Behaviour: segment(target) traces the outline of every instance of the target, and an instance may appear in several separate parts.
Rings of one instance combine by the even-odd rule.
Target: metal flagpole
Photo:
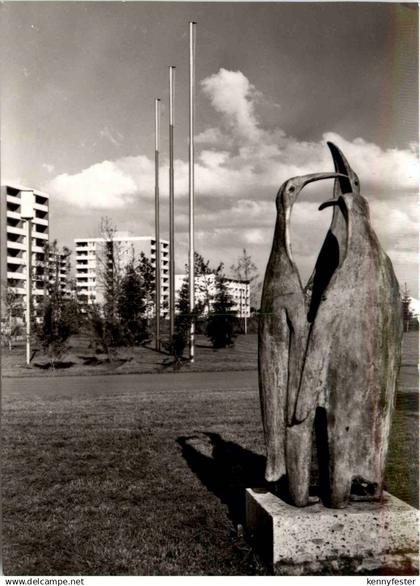
[[[27,251],[26,268],[27,269],[26,274],[26,363],[29,367],[31,360],[31,316],[32,294],[32,221],[34,214],[34,195],[32,190],[20,190],[21,210],[21,216],[22,220],[26,220],[26,226],[27,230],[26,237],[26,247]]]
[[[175,79],[175,66],[170,66],[169,69],[169,295],[170,305],[169,309],[170,317],[170,341],[173,337],[175,332],[175,253],[174,230],[174,101]]]
[[[243,292],[245,297],[245,301],[244,320],[244,333],[247,334],[247,317],[248,299],[247,292],[247,288],[245,285],[245,291]]]
[[[26,221],[27,225],[27,276],[26,299],[26,363],[29,367],[31,360],[31,308],[32,286],[32,219],[28,218]]]
[[[193,316],[195,305],[194,285],[195,281],[194,266],[194,126],[195,118],[194,114],[195,106],[195,44],[196,22],[190,22],[189,25],[189,303],[191,319],[189,347],[190,355],[190,361],[194,363],[195,337],[195,322]]]
[[[160,278],[160,266],[161,262],[160,253],[160,240],[159,217],[159,145],[160,123],[160,99],[155,99],[155,256],[155,316],[156,320],[155,333],[155,346],[156,350],[160,350],[160,291],[161,287]]]
[[[242,318],[243,318],[243,293],[241,285],[242,285],[240,282],[240,290],[239,288],[240,294],[240,302],[239,317]]]

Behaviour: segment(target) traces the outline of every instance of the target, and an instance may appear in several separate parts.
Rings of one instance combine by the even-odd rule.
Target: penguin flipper
[[[308,415],[313,412],[318,401],[319,395],[326,383],[328,367],[327,368],[329,349],[325,343],[325,333],[323,336],[323,331],[328,331],[327,326],[319,323],[320,319],[314,326],[310,334],[306,353],[303,365],[301,378],[296,403],[294,414],[294,422],[300,423],[307,419]],[[318,315],[318,319],[322,316]]]

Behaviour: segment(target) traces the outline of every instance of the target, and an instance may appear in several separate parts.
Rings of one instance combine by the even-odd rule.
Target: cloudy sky
[[[406,281],[413,295],[417,295],[418,81],[417,4],[314,3],[48,2],[2,3],[2,179],[47,191],[51,198],[51,236],[72,247],[73,238],[97,235],[101,216],[109,216],[120,229],[140,236],[154,233],[154,97],[162,99],[161,225],[164,238],[167,234],[168,165],[167,161],[168,65],[176,65],[176,270],[181,273],[187,259],[188,169],[188,20],[197,20],[196,247],[206,258],[229,267],[246,247],[263,275],[271,246],[275,216],[274,198],[281,183],[290,176],[333,169],[326,143],[329,139],[341,147],[361,180],[362,192],[370,200],[372,221],[402,284]],[[317,212],[317,205],[331,194],[332,180],[307,187],[294,209],[292,224],[293,255],[305,278],[311,271],[330,220],[330,211]]]

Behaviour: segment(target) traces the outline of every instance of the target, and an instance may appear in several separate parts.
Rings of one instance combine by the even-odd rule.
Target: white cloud
[[[219,128],[209,128],[194,137],[197,144],[202,144],[213,145],[220,144],[224,141],[224,136]]]
[[[252,141],[256,141],[260,138],[261,130],[259,129],[255,113],[255,99],[258,95],[254,87],[242,72],[238,71],[231,71],[221,68],[219,72],[202,80],[201,85],[204,92],[209,98],[215,110],[222,114],[225,122],[230,129],[240,138]]]
[[[383,245],[395,263],[413,264],[418,229],[417,212],[414,201],[419,179],[417,145],[410,145],[405,149],[384,149],[361,138],[350,140],[335,133],[325,132],[319,141],[300,141],[285,134],[280,128],[264,129],[259,123],[257,112],[261,96],[242,72],[221,69],[201,82],[203,92],[220,116],[219,124],[206,129],[197,136],[197,152],[195,172],[197,229],[203,236],[197,235],[197,240],[209,258],[234,262],[237,250],[245,246],[252,250],[263,273],[271,245],[275,215],[275,196],[281,184],[290,177],[317,171],[333,170],[333,163],[325,141],[331,141],[339,146],[360,178],[362,192],[369,199],[373,224]],[[143,155],[95,164],[73,175],[62,174],[51,180],[44,190],[73,205],[85,208],[126,210],[131,219],[135,203],[141,201],[151,205],[154,195],[154,161]],[[327,198],[332,187],[331,181],[317,183],[302,192],[292,217],[293,238],[292,242],[295,258],[300,260],[306,271],[311,271],[312,256],[316,256],[330,217],[326,212],[317,212],[319,198]],[[188,209],[187,202],[189,172],[187,160],[176,160],[175,165],[176,225],[181,243],[185,241]],[[168,164],[164,159],[160,170],[162,199],[168,196]]]
[[[229,152],[225,151],[203,150],[200,155],[199,158],[204,167],[215,168],[219,167],[223,165],[228,162],[229,158]]]
[[[132,177],[127,174],[117,162],[105,161],[94,165],[74,175],[60,174],[47,184],[47,190],[67,203],[80,207],[101,209],[112,208],[120,208],[132,201],[132,196],[136,190],[136,185]]]
[[[263,230],[259,229],[251,229],[246,231],[245,235],[245,240],[247,244],[260,244],[265,242],[265,234]]]

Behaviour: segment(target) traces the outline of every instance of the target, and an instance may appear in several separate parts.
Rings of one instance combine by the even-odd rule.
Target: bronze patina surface
[[[319,493],[325,505],[337,508],[345,507],[351,497],[374,500],[381,497],[392,410],[400,357],[402,319],[399,287],[390,260],[381,247],[370,222],[368,201],[360,194],[359,180],[338,148],[330,143],[336,174],[317,174],[289,180],[281,188],[277,197],[277,219],[272,250],[266,271],[262,299],[259,335],[259,372],[260,392],[267,451],[266,480],[275,481],[287,473],[290,499],[296,506],[308,504],[312,438],[315,431],[318,449]],[[299,192],[307,181],[335,176],[334,198],[319,207],[335,206],[332,221],[313,273],[304,291],[290,251],[289,225],[291,209]]]
[[[263,421],[267,451],[266,480],[271,481],[277,480],[286,472],[286,430],[287,408],[292,405],[296,396],[308,334],[307,305],[299,274],[291,255],[289,229],[290,217],[293,206],[301,190],[307,183],[323,179],[337,177],[336,173],[319,173],[290,179],[281,186],[276,199],[277,215],[273,245],[266,272],[262,295],[261,316],[259,327],[259,380]]]

